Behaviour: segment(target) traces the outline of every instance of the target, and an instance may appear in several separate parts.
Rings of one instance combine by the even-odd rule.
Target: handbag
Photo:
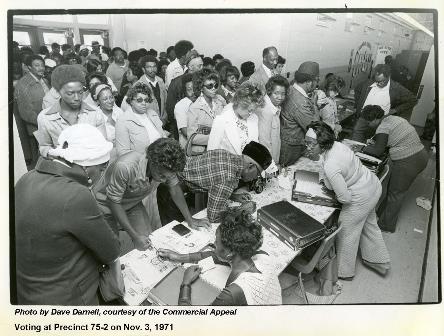
[[[123,275],[121,271],[121,266],[120,259],[118,259],[112,263],[108,265],[102,265],[99,270],[100,277],[99,280],[99,288],[104,301],[108,302],[113,300],[118,299],[123,297],[125,293],[125,289]]]
[[[185,153],[187,157],[202,155],[206,150],[206,146],[194,145],[193,146],[193,141],[194,137],[198,134],[202,134],[209,135],[211,131],[211,127],[204,125],[198,125],[198,127],[197,132],[193,133],[189,138],[185,146]],[[202,149],[200,150],[196,150],[196,148]]]

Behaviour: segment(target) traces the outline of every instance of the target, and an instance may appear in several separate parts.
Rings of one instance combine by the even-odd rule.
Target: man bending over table
[[[179,179],[183,182],[183,188],[196,192],[208,192],[207,216],[210,222],[220,222],[220,213],[225,210],[229,199],[239,202],[252,199],[249,193],[238,190],[239,181],[248,182],[256,179],[264,170],[268,168],[272,161],[271,155],[265,146],[252,140],[250,143],[246,145],[241,155],[237,155],[221,149],[208,151],[201,155],[187,158],[186,165],[182,172],[178,174]],[[177,211],[165,195],[162,195],[162,200],[159,206],[160,211],[170,214],[177,214]]]

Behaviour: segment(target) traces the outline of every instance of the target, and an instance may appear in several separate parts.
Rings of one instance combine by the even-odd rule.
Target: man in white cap
[[[30,305],[98,305],[99,265],[110,264],[118,258],[120,249],[119,241],[104,219],[90,190],[92,186],[100,177],[109,160],[112,146],[95,127],[85,124],[78,124],[65,129],[60,135],[58,147],[54,149],[54,159],[40,158],[35,169],[24,175],[17,183],[15,189],[15,238],[16,258],[17,304]]]

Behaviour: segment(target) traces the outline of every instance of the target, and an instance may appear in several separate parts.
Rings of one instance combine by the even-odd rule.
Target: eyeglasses
[[[218,89],[219,85],[220,84],[215,83],[211,83],[209,84],[203,85],[206,89],[210,90],[214,89]]]
[[[141,103],[145,102],[146,103],[150,103],[150,102],[149,98],[144,98],[146,99],[140,98],[134,99],[136,102]]]

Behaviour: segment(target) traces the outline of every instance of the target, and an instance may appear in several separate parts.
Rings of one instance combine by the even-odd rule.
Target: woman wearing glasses
[[[137,83],[127,92],[127,101],[129,108],[121,116],[117,121],[116,126],[116,145],[117,155],[120,156],[125,153],[133,150],[143,154],[148,146],[150,144],[156,140],[163,137],[167,137],[167,132],[162,129],[162,123],[156,111],[148,108],[148,105],[153,101],[150,90],[146,84],[141,83]]]
[[[224,99],[216,93],[220,85],[220,79],[218,74],[214,71],[206,69],[202,70],[197,72],[193,76],[193,86],[194,94],[198,97],[195,102],[190,105],[187,126],[187,138],[190,139],[192,146],[192,151],[197,154],[205,152],[209,135],[215,117],[221,113],[225,104]],[[196,134],[192,139],[191,136],[196,133]]]
[[[221,115],[215,118],[208,142],[208,150],[220,149],[224,149],[234,154],[241,155],[244,148],[250,141],[254,141],[258,142],[258,118],[255,113],[260,108],[264,106],[264,99],[262,91],[254,85],[248,82],[244,82],[237,90],[233,98],[233,101],[225,107]]]

